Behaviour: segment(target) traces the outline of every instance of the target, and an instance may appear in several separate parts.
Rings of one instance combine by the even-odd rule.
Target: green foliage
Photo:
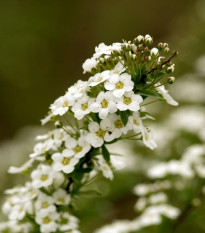
[[[102,147],[102,154],[106,162],[109,163],[110,161],[110,153],[104,144]]]

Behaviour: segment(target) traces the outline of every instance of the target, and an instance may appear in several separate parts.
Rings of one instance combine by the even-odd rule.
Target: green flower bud
[[[167,81],[169,84],[173,84],[175,81],[175,77],[169,77]]]

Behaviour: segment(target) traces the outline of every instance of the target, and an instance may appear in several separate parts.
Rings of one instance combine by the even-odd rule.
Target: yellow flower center
[[[108,102],[105,98],[101,103],[102,108],[107,108],[108,106]]]
[[[119,81],[116,85],[116,89],[122,89],[124,87],[124,83],[120,82]]]
[[[40,181],[46,181],[48,179],[48,175],[44,174],[43,174],[40,179],[42,180]]]
[[[65,202],[64,198],[58,198],[58,202],[63,203]]]
[[[62,161],[62,164],[65,166],[69,164],[70,163],[70,159],[65,157],[64,157]]]
[[[68,101],[66,101],[63,103],[63,107],[69,107],[69,105]]]
[[[43,224],[47,224],[51,222],[51,219],[48,217],[44,217],[43,220]]]
[[[114,121],[116,122],[114,123],[116,128],[122,128],[124,126],[122,121],[120,120],[116,120],[118,121]]]
[[[97,82],[103,81],[102,80],[103,78],[102,77],[98,77]]]
[[[136,119],[134,119],[134,123],[135,125],[139,125],[139,121]]]
[[[49,205],[48,202],[44,202],[43,204],[42,202],[41,208],[44,209],[48,208]]]
[[[81,105],[81,109],[84,111],[88,108],[88,104],[86,103]]]
[[[106,132],[105,131],[100,129],[97,133],[97,136],[101,138],[104,138]]]
[[[146,132],[145,134],[145,140],[147,141],[149,138],[148,134]]]
[[[60,222],[61,225],[66,225],[70,222],[69,221],[67,218],[61,217]]]
[[[127,97],[124,97],[124,101],[123,99],[124,104],[128,105],[132,102],[131,98]]]
[[[73,150],[76,154],[82,151],[82,147],[78,146],[76,146]]]

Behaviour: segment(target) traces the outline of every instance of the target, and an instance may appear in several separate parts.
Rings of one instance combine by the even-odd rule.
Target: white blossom
[[[111,92],[100,92],[97,97],[95,102],[90,106],[92,112],[97,113],[99,113],[99,117],[102,119],[105,119],[107,117],[108,113],[113,113],[117,111],[116,103],[115,103],[114,99],[115,99]]]
[[[82,66],[84,71],[83,73],[90,72],[97,64],[98,63],[95,58],[90,58],[92,59],[86,59],[86,60],[83,64]]]
[[[36,188],[46,187],[52,184],[54,179],[56,175],[56,172],[51,169],[53,168],[47,165],[40,164],[36,170],[35,170],[31,173],[31,177],[33,181],[32,182],[33,187]]]
[[[106,70],[108,71],[104,71],[100,73],[95,74],[94,76],[90,77],[88,81],[90,87],[91,86],[95,86],[101,83],[106,81],[106,80],[110,78],[110,71]]]
[[[134,86],[134,82],[131,80],[131,76],[129,74],[125,73],[121,74],[122,75],[117,74],[113,73],[115,74],[112,74],[108,81],[105,84],[105,89],[112,91],[114,97],[119,98],[123,96],[125,92],[131,91],[132,90]]]
[[[89,132],[86,138],[87,142],[91,144],[94,148],[99,147],[103,145],[104,141],[109,142],[113,140],[117,137],[118,137],[119,133],[113,126],[112,121],[109,119],[104,119],[106,120],[102,120],[99,125],[97,122],[92,122],[89,124],[89,128],[90,134]]]
[[[75,158],[81,158],[90,150],[91,146],[86,140],[86,134],[84,137],[83,135],[81,136],[77,139],[72,138],[70,137],[65,141],[65,145],[70,155],[75,156]]]
[[[130,92],[125,92],[124,96],[120,97],[122,98],[117,99],[117,108],[121,111],[129,110],[134,111],[138,111],[140,108],[140,104],[143,100],[141,96],[136,94],[135,95],[133,91],[128,91]]]
[[[63,153],[55,153],[52,155],[53,165],[53,169],[56,171],[63,171],[65,173],[71,173],[74,169],[76,164],[78,163],[79,159],[73,156],[73,152],[70,150],[66,149],[61,152]]]
[[[168,103],[171,105],[177,106],[178,104],[179,103],[175,101],[170,95],[169,93],[168,95],[168,91],[165,89],[164,85],[160,85],[162,86],[156,87],[156,89],[163,97],[167,102]]]
[[[77,100],[74,104],[72,108],[73,113],[74,111],[75,118],[78,118],[76,119],[81,120],[83,117],[91,112],[90,105],[94,102],[94,98],[89,98],[87,95],[83,95],[82,97]]]
[[[77,232],[73,231],[76,230],[78,228],[79,220],[74,216],[68,213],[64,212],[60,215],[59,221],[58,219],[59,229],[61,231],[68,231],[73,230],[70,232],[74,233],[78,233],[76,232],[80,233],[81,232],[75,231]]]
[[[54,206],[55,200],[50,196],[46,195],[42,193],[41,192],[38,196],[38,198],[35,203],[35,207],[36,213],[42,216],[43,218],[43,216],[47,216],[48,214],[53,213],[57,210],[56,209],[55,204]]]
[[[58,226],[57,222],[55,221],[59,219],[59,214],[56,212],[52,213],[47,214],[49,215],[43,216],[41,214],[37,214],[35,219],[38,224],[40,225],[40,229],[42,233],[48,233],[55,232],[57,230]]]
[[[53,197],[55,201],[56,204],[61,205],[68,205],[70,202],[71,198],[69,194],[67,194],[67,192],[63,189],[59,189],[53,193]]]

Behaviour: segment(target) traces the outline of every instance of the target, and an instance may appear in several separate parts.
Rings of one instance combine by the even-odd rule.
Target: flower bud
[[[148,47],[146,47],[145,46],[144,51],[147,55],[148,53],[149,55],[150,51]]]
[[[146,36],[145,34],[145,43],[149,45],[151,45],[153,42],[153,40],[151,36],[147,34]]]
[[[158,62],[161,63],[163,63],[165,61],[165,57],[161,56],[158,58]]]
[[[167,81],[169,84],[173,84],[175,80],[175,77],[169,77]]]
[[[139,44],[137,47],[138,50],[141,51],[145,48],[144,47],[143,44]]]
[[[173,73],[174,71],[174,64],[173,64],[167,68],[167,73]]]
[[[60,121],[56,121],[55,123],[55,127],[58,128],[62,128],[62,123]]]
[[[144,60],[147,61],[151,60],[151,57],[150,56],[146,56],[145,55]]]
[[[136,54],[132,54],[132,59],[135,60],[136,60],[137,57]]]
[[[151,57],[155,57],[159,55],[159,52],[157,48],[152,48],[150,52]]]
[[[142,43],[144,43],[145,38],[141,35],[139,35],[139,36],[135,38],[133,42],[137,44]]]
[[[170,51],[169,47],[165,47],[164,52],[168,53]]]
[[[157,47],[160,49],[163,49],[164,47],[163,43],[159,43]]]
[[[103,58],[98,59],[100,60],[100,62],[104,63],[105,59]]]

